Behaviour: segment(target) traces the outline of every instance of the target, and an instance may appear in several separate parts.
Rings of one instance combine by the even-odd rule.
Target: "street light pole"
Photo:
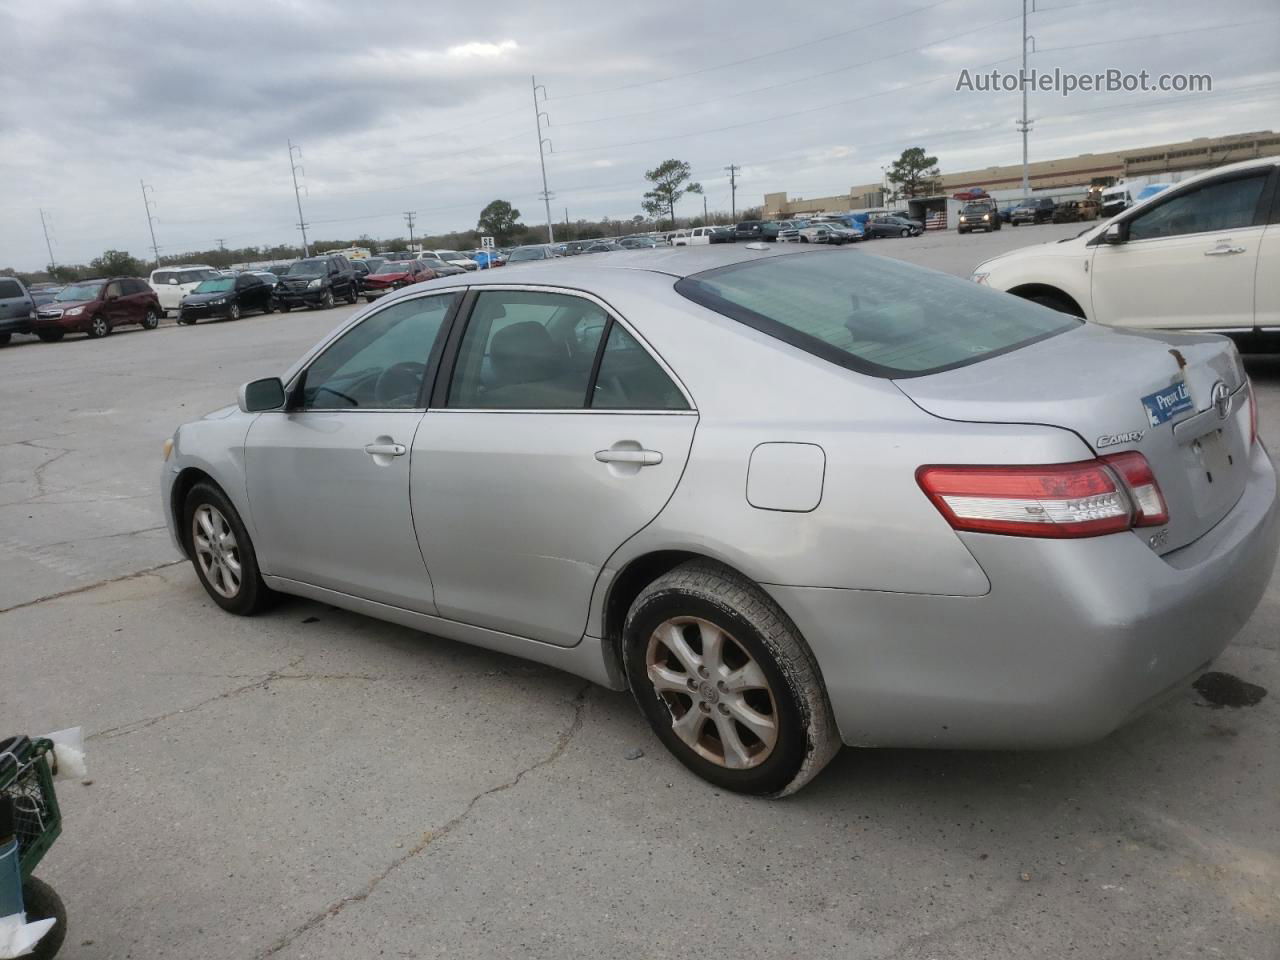
[[[43,209],[41,208],[39,211],[43,231],[49,258],[49,270],[51,271],[57,268],[53,253]]]
[[[154,230],[152,211],[152,207],[153,201],[150,197],[148,191],[154,192],[154,188],[146,184],[140,179],[140,184],[144,202],[152,244],[152,249],[156,266],[160,266],[158,251]]]
[[[1020,76],[1020,83],[1022,98],[1022,114],[1017,126],[1022,135],[1023,158],[1022,163],[1022,184],[1023,200],[1030,197],[1029,178],[1028,136],[1031,125],[1028,115],[1027,53],[1029,40],[1034,50],[1035,38],[1027,34],[1028,0],[1023,0],[1022,7],[1022,68]],[[1034,0],[1030,0],[1031,6],[1030,12],[1035,12]]]

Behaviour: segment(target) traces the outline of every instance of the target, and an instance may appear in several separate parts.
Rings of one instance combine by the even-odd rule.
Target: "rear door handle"
[[[595,452],[595,460],[604,463],[618,463],[648,466],[660,464],[663,458],[661,452],[645,449],[606,449]]]
[[[1247,248],[1240,246],[1231,246],[1221,245],[1205,251],[1204,256],[1224,256],[1245,253]]]
[[[404,455],[407,451],[406,445],[396,443],[382,443],[377,442],[368,444],[364,448],[365,452],[373,457],[379,455],[397,457]]]

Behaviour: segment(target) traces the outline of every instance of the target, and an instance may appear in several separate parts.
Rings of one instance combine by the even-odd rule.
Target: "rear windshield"
[[[846,368],[881,377],[913,377],[962,366],[1074,328],[1083,321],[972,282],[892,260],[840,251],[825,251],[752,260],[685,277],[674,286],[678,293],[708,308]]]
[[[0,299],[19,298],[23,296],[23,291],[21,286],[16,280],[6,279],[0,279]]]

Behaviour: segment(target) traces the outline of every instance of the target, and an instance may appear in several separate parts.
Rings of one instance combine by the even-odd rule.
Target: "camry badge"
[[[1098,437],[1095,445],[1095,449],[1100,449],[1116,445],[1127,443],[1138,443],[1143,437],[1146,431],[1132,431],[1123,433],[1111,435],[1105,435]]]

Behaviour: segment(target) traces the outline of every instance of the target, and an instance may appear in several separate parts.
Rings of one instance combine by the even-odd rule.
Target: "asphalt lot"
[[[1273,691],[1255,707],[1212,709],[1192,689],[1096,746],[1051,754],[845,750],[810,788],[779,804],[716,793],[667,756],[628,699],[553,671],[308,602],[288,600],[264,617],[245,621],[218,612],[169,544],[157,498],[161,443],[178,423],[232,401],[240,382],[279,371],[348,313],[305,312],[44,344],[21,337],[0,356],[0,637],[7,653],[0,730],[37,733],[79,723],[89,735],[90,784],[60,784],[67,829],[39,872],[62,892],[71,916],[65,958],[615,957],[682,957],[711,951],[764,957],[917,958],[1280,958],[1280,578],[1216,668]],[[1077,232],[1073,225],[877,241],[864,249],[963,274],[992,253]],[[1280,355],[1250,358],[1265,440],[1280,450]]]

